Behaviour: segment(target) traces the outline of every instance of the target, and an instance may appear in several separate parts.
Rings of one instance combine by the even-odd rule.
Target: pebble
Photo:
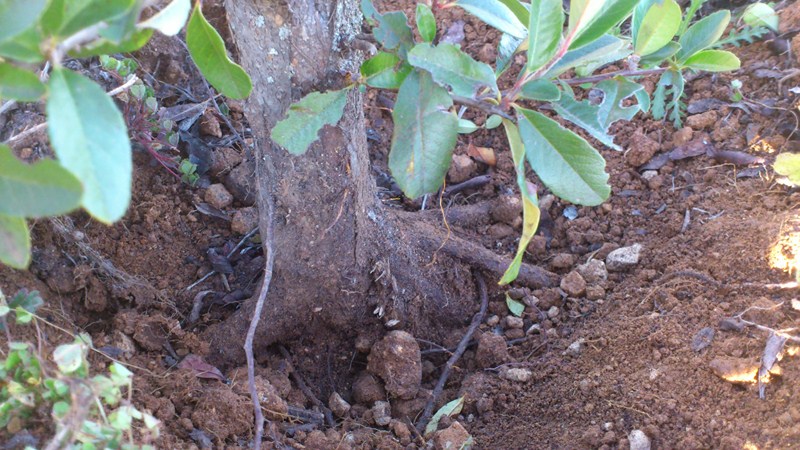
[[[386,393],[380,381],[375,377],[365,372],[358,376],[352,386],[352,395],[354,400],[358,403],[365,405],[369,405],[376,401],[381,400],[386,398]]]
[[[673,135],[673,146],[677,147],[685,144],[692,140],[693,132],[692,128],[688,127],[684,127],[677,131]]]
[[[478,345],[475,358],[477,365],[481,368],[486,368],[493,367],[506,362],[510,359],[506,342],[504,337],[490,333],[483,333],[478,340]]]
[[[541,325],[539,324],[535,324],[531,325],[526,332],[527,335],[535,334],[539,334],[541,331]]]
[[[706,327],[698,331],[692,340],[691,347],[694,352],[699,352],[711,345],[715,334],[714,328]]]
[[[491,217],[497,222],[499,222],[511,225],[519,217],[522,212],[522,201],[518,196],[508,195],[498,196],[495,202],[493,202],[490,212]]]
[[[549,318],[554,318],[558,316],[560,311],[558,307],[556,306],[551,306],[548,310],[547,314]]]
[[[496,315],[490,315],[486,320],[486,324],[491,327],[498,325],[500,318]]]
[[[504,371],[500,374],[501,377],[510,381],[525,382],[529,381],[532,376],[532,371],[528,369],[522,368],[511,368]]]
[[[593,301],[600,300],[604,298],[606,293],[604,288],[600,286],[589,286],[586,290],[586,299]]]
[[[443,430],[437,431],[433,438],[435,450],[451,450],[464,448],[471,437],[467,430],[458,421],[454,421],[450,426]]]
[[[560,253],[555,255],[550,264],[551,268],[557,270],[563,270],[570,269],[575,263],[575,255],[568,253]]]
[[[342,398],[337,392],[333,392],[330,396],[328,401],[328,405],[331,410],[337,417],[344,418],[347,416],[352,406]]]
[[[561,289],[571,297],[580,297],[585,295],[587,283],[578,271],[573,271],[562,278],[560,285]]]
[[[640,254],[643,247],[639,244],[635,244],[628,247],[623,247],[613,251],[606,256],[606,267],[608,271],[617,272],[627,270],[637,265],[639,262]]]
[[[463,182],[470,178],[472,174],[477,168],[477,164],[469,156],[460,154],[453,154],[452,161],[449,171],[448,169],[448,178],[450,182],[455,184]]]
[[[382,426],[387,426],[391,421],[391,407],[389,402],[383,401],[376,401],[371,409],[373,415],[373,419],[377,425]]]
[[[223,182],[228,191],[232,194],[237,201],[246,206],[251,206],[255,203],[256,197],[256,191],[254,171],[255,171],[255,164],[250,160],[246,160],[231,170],[225,178]]]
[[[222,210],[226,208],[232,204],[234,199],[231,193],[226,189],[224,185],[219,183],[217,184],[213,184],[206,190],[204,198],[207,203],[216,208]]]
[[[630,450],[651,450],[651,441],[649,437],[641,430],[635,429],[630,432],[628,436],[629,446],[630,444]]]
[[[608,277],[608,271],[604,262],[598,259],[592,259],[585,263],[580,265],[576,268],[577,272],[581,275],[588,284],[597,284],[606,281]]]
[[[575,356],[579,355],[583,349],[583,345],[585,341],[582,337],[569,345],[565,351],[563,355]]]
[[[237,210],[234,215],[231,221],[231,231],[239,235],[245,235],[256,227],[258,226],[259,217],[257,209],[254,207],[246,207]]]
[[[522,318],[514,316],[506,316],[505,320],[505,324],[506,328],[515,329],[519,329],[523,328],[524,323]]]
[[[686,125],[694,130],[699,130],[709,128],[713,126],[718,122],[719,118],[719,113],[715,110],[710,110],[703,113],[689,116],[686,120]]]

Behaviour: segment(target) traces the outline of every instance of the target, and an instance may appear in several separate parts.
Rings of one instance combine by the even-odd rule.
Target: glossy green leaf
[[[549,62],[556,53],[561,39],[561,35],[564,23],[564,14],[561,0],[531,0],[530,19],[528,29],[529,40],[528,45],[528,51],[527,72],[534,72]]]
[[[638,34],[641,24],[644,18],[652,5],[662,2],[664,0],[640,0],[637,5],[634,9],[631,18],[630,26],[631,28],[630,36],[634,37]]]
[[[10,99],[25,102],[31,102],[38,101],[45,93],[45,86],[34,73],[17,67],[7,63],[0,62],[0,99]]]
[[[495,76],[499,79],[502,74],[509,68],[515,54],[521,50],[521,45],[527,40],[514,37],[504,33],[499,40],[495,65]]]
[[[448,403],[443,406],[432,416],[430,421],[426,427],[424,435],[427,437],[433,434],[437,429],[440,421],[443,416],[451,417],[459,414],[463,408],[464,402],[464,398],[463,396]]]
[[[198,1],[188,23],[186,34],[186,42],[193,60],[202,74],[214,88],[227,97],[235,99],[243,99],[249,96],[252,89],[252,83],[249,76],[242,67],[235,63],[229,58],[222,39],[218,32],[210,25],[203,15]]]
[[[363,15],[367,22],[374,26],[378,24],[378,21],[382,15],[376,10],[371,0],[361,0],[361,10]]]
[[[41,51],[39,46],[43,39],[37,28],[33,27],[9,40],[0,43],[0,57],[14,60],[26,63],[38,63],[44,60],[44,56]]]
[[[465,97],[473,97],[482,88],[489,87],[493,93],[498,91],[494,72],[490,66],[484,63],[476,61],[453,44],[444,43],[434,47],[426,43],[416,45],[408,54],[408,60],[411,65],[429,72],[438,84],[449,87],[453,94]]]
[[[519,0],[498,0],[503,4],[515,15],[519,22],[526,25],[529,21],[530,16],[529,5],[525,5]]]
[[[664,0],[661,2],[655,2],[648,10],[643,19],[633,40],[634,47],[634,51],[637,55],[642,56],[648,55],[657,51],[665,46],[670,42],[677,32],[681,24],[682,14],[681,8],[675,0]]]
[[[0,42],[3,42],[24,32],[36,23],[47,4],[47,0],[0,0]]]
[[[115,44],[119,44],[130,39],[137,30],[136,26],[142,11],[145,0],[135,0],[130,8],[123,14],[112,20],[108,21],[106,26],[99,31],[100,36],[109,41]]]
[[[79,48],[70,52],[70,56],[77,58],[85,58],[93,56],[121,53],[128,53],[136,51],[143,47],[149,40],[155,30],[149,29],[137,30],[126,40],[118,44],[106,39],[100,39]]]
[[[492,115],[488,117],[484,125],[484,129],[490,130],[496,128],[502,124],[502,117],[496,114],[492,114]]]
[[[472,133],[480,128],[480,127],[476,125],[473,121],[466,119],[458,119],[458,134],[468,134]]]
[[[318,139],[318,132],[326,125],[335,125],[341,119],[347,99],[348,88],[324,93],[316,92],[310,93],[297,102],[291,105],[285,118],[278,122],[272,130],[271,136],[273,141],[291,153],[297,155],[305,153],[310,145]]]
[[[25,219],[21,217],[0,215],[0,262],[13,268],[20,269],[25,269],[30,262],[30,258],[31,244],[29,231]]]
[[[57,67],[52,71],[49,83],[49,97],[47,103],[47,118],[50,141],[61,164],[83,183],[84,191],[81,204],[94,217],[104,223],[112,223],[124,215],[130,201],[132,177],[132,154],[125,121],[112,100],[96,83],[67,69]]]
[[[436,23],[435,18],[429,6],[422,3],[417,4],[415,19],[416,17],[417,27],[419,32],[424,41],[431,42],[436,38]]]
[[[630,15],[639,0],[573,0],[573,3],[583,3],[587,5],[581,12],[582,14],[569,47],[571,49],[576,49],[592,42],[604,35]]]
[[[45,159],[31,165],[25,164],[15,158],[10,149],[4,145],[0,145],[0,214],[11,216],[34,218],[63,214],[79,207],[82,193],[81,182],[54,160]]]
[[[62,373],[69,374],[75,372],[83,365],[86,354],[86,348],[83,344],[74,343],[72,344],[64,344],[57,347],[53,354],[53,359]]]
[[[680,49],[680,44],[674,41],[670,42],[660,49],[640,59],[640,67],[654,67],[659,65],[660,63],[676,54]]]
[[[509,7],[500,0],[457,0],[455,4],[477,17],[489,25],[505,33],[524,40],[527,35],[527,31],[524,24],[517,17]]]
[[[384,89],[399,89],[404,79],[411,72],[412,67],[403,61],[395,54],[383,52],[378,52],[375,56],[364,62],[361,67],[361,75],[365,80],[366,84],[372,87]]]
[[[681,63],[685,62],[688,58],[698,52],[707,48],[719,39],[730,21],[730,12],[726,10],[713,13],[698,21],[687,30],[681,37],[679,41],[681,48],[676,55],[677,61]]]
[[[561,96],[561,92],[553,82],[547,79],[537,79],[524,84],[520,93],[520,97],[527,99],[541,101],[558,101]]]
[[[687,67],[698,70],[702,70],[712,72],[718,72],[731,71],[739,69],[741,65],[740,61],[736,55],[728,51],[718,50],[704,50],[695,54],[687,59],[684,64]]]
[[[409,27],[407,17],[403,11],[393,11],[379,16],[378,17],[379,26],[373,29],[373,35],[378,42],[387,50],[392,50],[396,49],[401,58],[405,58],[406,54],[414,45],[414,40],[411,28]]]
[[[773,8],[764,3],[760,2],[748,5],[742,15],[742,20],[748,25],[756,27],[761,26],[767,27],[777,32],[779,28],[779,17]]]
[[[507,293],[505,297],[506,303],[508,309],[514,316],[521,317],[524,312],[525,306],[522,302],[512,299]]]
[[[541,212],[538,206],[538,199],[525,177],[525,157],[526,149],[521,138],[519,128],[511,120],[503,119],[503,123],[511,151],[515,169],[517,184],[520,190],[523,206],[523,227],[515,256],[498,284],[503,285],[509,284],[517,278],[525,252],[538,227]]]
[[[549,69],[543,78],[555,78],[572,68],[584,66],[589,64],[607,61],[610,55],[616,56],[624,54],[629,51],[627,42],[614,36],[608,35],[603,35],[595,41],[587,45],[577,49],[568,51],[564,56]]]
[[[135,0],[72,0],[64,2],[65,8],[63,17],[60,25],[55,33],[58,36],[66,37],[74,34],[79,31],[99,23],[103,22],[107,23],[126,14],[135,6]]]
[[[167,36],[174,36],[178,34],[185,24],[191,10],[191,0],[173,0],[170,4],[165,7],[159,12],[143,22],[139,23],[139,27],[146,28],[152,28]]]
[[[573,132],[564,128],[555,121],[535,111],[517,108],[520,114],[519,129],[525,148],[528,162],[544,184],[557,196],[572,203],[589,206],[596,206],[609,197],[608,175],[605,171],[605,160],[588,142]]]
[[[774,172],[787,177],[790,182],[796,185],[800,185],[800,154],[796,153],[782,153],[777,156],[773,165]]]
[[[427,193],[432,193],[440,188],[450,164],[457,137],[458,121],[456,115],[449,111],[453,103],[446,90],[434,82],[429,73],[422,71],[413,71],[405,80],[398,93],[392,115],[394,124],[392,143],[389,156],[389,167],[395,180],[408,198],[416,198]]]

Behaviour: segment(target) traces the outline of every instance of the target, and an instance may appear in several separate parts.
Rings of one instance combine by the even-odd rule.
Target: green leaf
[[[110,414],[109,413],[108,419],[111,426],[115,429],[121,431],[126,431],[131,429],[133,420],[133,408],[130,406],[121,406]]]
[[[800,154],[796,153],[782,153],[777,156],[773,165],[773,168],[775,172],[788,178],[790,182],[796,185],[800,185]]]
[[[484,129],[490,130],[496,128],[500,125],[502,124],[502,117],[496,114],[492,114],[492,115],[488,117],[484,125]]]
[[[125,14],[135,5],[134,0],[73,0],[64,2],[65,7],[64,14],[60,27],[54,32],[58,36],[66,37],[72,35],[79,31],[101,22],[108,22]]]
[[[495,75],[499,79],[502,74],[507,70],[511,63],[515,54],[520,51],[521,45],[526,39],[520,39],[504,33],[499,40],[497,53]]]
[[[468,134],[472,133],[480,128],[480,127],[470,120],[464,119],[458,119],[458,134]]]
[[[685,66],[693,69],[714,72],[720,72],[731,71],[739,69],[741,65],[740,61],[736,55],[728,51],[718,50],[704,50],[694,54],[684,62]]]
[[[0,43],[0,57],[14,60],[26,63],[38,63],[44,60],[42,53],[39,46],[43,39],[37,28],[33,27],[9,40]]]
[[[167,36],[174,36],[178,34],[185,24],[191,10],[191,0],[173,0],[170,4],[165,7],[159,12],[143,22],[137,25],[142,28],[151,28],[157,30]]]
[[[526,25],[529,21],[530,12],[529,9],[529,5],[525,5],[519,0],[498,0],[504,5],[509,8],[519,21],[521,23]]]
[[[520,95],[522,98],[540,101],[558,101],[561,96],[561,92],[553,82],[547,79],[538,79],[536,80],[530,81],[523,85]]]
[[[0,214],[11,216],[34,218],[63,214],[79,207],[82,193],[81,182],[54,160],[45,159],[31,165],[25,164],[15,158],[10,149],[0,144]]]
[[[144,0],[135,0],[127,11],[123,14],[108,22],[106,27],[99,31],[100,36],[113,43],[118,44],[130,39],[137,30],[136,26],[143,7]]]
[[[30,313],[35,313],[44,303],[40,295],[39,291],[29,291],[25,289],[20,289],[8,303],[9,307],[14,308],[21,308]]]
[[[304,153],[312,143],[316,141],[318,133],[325,125],[335,125],[341,118],[346,103],[348,88],[324,93],[312,92],[290,107],[285,118],[278,122],[272,130],[272,140],[292,154],[299,155]]]
[[[513,299],[506,292],[506,304],[508,309],[514,316],[521,317],[524,311],[525,307],[523,303]]]
[[[364,17],[371,25],[375,26],[382,15],[376,10],[371,0],[361,0],[361,10]]]
[[[414,199],[424,194],[435,192],[442,184],[450,163],[457,136],[458,121],[456,115],[449,111],[452,101],[446,90],[434,82],[429,73],[422,71],[413,71],[405,80],[398,93],[392,116],[394,124],[392,143],[389,156],[389,167],[395,180],[407,197]]]
[[[525,178],[525,147],[521,139],[519,129],[512,121],[503,118],[503,123],[513,158],[517,182],[523,202],[523,229],[514,259],[507,269],[498,284],[503,285],[509,284],[517,278],[525,252],[538,227],[540,219],[540,211],[536,194]]]
[[[397,49],[401,58],[405,59],[407,53],[414,45],[413,35],[411,29],[408,25],[408,19],[404,12],[400,11],[394,11],[378,16],[379,26],[373,30],[373,35],[378,42],[387,50]]]
[[[136,51],[143,47],[149,40],[155,30],[149,29],[142,30],[137,30],[127,39],[118,44],[106,39],[99,39],[70,52],[69,55],[76,58],[85,58],[93,56],[121,53],[128,53]]]
[[[31,102],[38,101],[45,93],[45,86],[34,73],[17,67],[7,63],[0,62],[0,99],[11,99],[23,102]]]
[[[680,49],[680,45],[675,41],[670,42],[660,49],[640,59],[640,67],[651,67],[658,66],[660,63],[676,54]]]
[[[608,60],[610,55],[615,58],[624,58],[624,54],[629,53],[627,42],[611,35],[603,35],[595,41],[587,45],[577,49],[568,51],[559,61],[554,64],[542,78],[555,78],[572,68],[584,66],[595,63],[601,63]]]
[[[651,114],[654,119],[658,120],[664,118],[668,113],[676,128],[680,128],[681,122],[681,104],[680,100],[683,94],[685,81],[681,72],[674,70],[668,70],[662,74],[657,85],[653,95]],[[672,98],[668,103],[667,98]]]
[[[18,269],[25,269],[30,262],[30,251],[31,247],[30,236],[28,228],[24,218],[13,216],[8,216],[0,215],[0,262],[13,268]]]
[[[0,0],[0,42],[6,41],[24,32],[36,23],[47,4],[47,0]]]
[[[411,72],[412,67],[402,60],[395,54],[383,52],[378,52],[376,55],[363,63],[360,69],[361,75],[365,80],[366,84],[372,87],[384,89],[399,89],[404,79]]]
[[[564,21],[564,14],[561,0],[532,0],[528,33],[529,38],[528,51],[527,72],[534,72],[549,62],[556,53],[560,42]]]
[[[633,37],[634,51],[637,55],[642,56],[652,54],[670,43],[680,27],[682,12],[680,7],[675,0],[664,0],[660,3],[656,2],[649,8],[640,25],[637,32]]]
[[[51,143],[62,166],[83,182],[84,192],[81,205],[92,215],[103,223],[112,223],[124,215],[130,201],[132,176],[132,154],[125,121],[110,97],[94,82],[67,69],[56,67],[52,72],[49,83],[49,96],[47,104],[48,129]]]
[[[730,20],[730,12],[725,10],[714,13],[698,21],[687,30],[681,37],[679,41],[681,47],[676,56],[678,63],[684,63],[691,56],[700,51],[708,47],[718,40],[722,35]]]
[[[639,0],[572,0],[570,11],[570,30],[573,34],[573,38],[570,44],[569,49],[576,49],[593,42],[606,33],[630,15]],[[578,4],[578,16],[573,30],[573,7]]]
[[[411,65],[429,72],[438,84],[450,87],[453,94],[465,97],[474,97],[478,91],[485,87],[489,87],[494,93],[498,92],[494,71],[489,65],[476,61],[453,44],[444,43],[434,47],[425,42],[414,47],[408,54],[408,60]]]
[[[58,401],[53,404],[52,411],[53,416],[58,420],[64,419],[68,413],[70,409],[70,407],[68,403],[64,401]]]
[[[557,103],[553,103],[554,108],[560,116],[584,129],[601,142],[611,148],[619,151],[621,148],[613,142],[613,137],[607,134],[609,126],[619,120],[631,120],[636,113],[649,107],[649,96],[646,104],[641,103],[629,106],[623,106],[623,102],[628,98],[644,90],[642,86],[621,77],[618,77],[600,82],[595,88],[603,92],[603,101],[598,105],[593,105],[587,100],[577,101],[570,95],[564,95]],[[637,97],[640,101],[644,102],[644,98]]]
[[[524,24],[517,17],[507,5],[498,0],[458,0],[454,3],[486,23],[502,32],[524,40],[527,35],[527,31]]]
[[[540,179],[555,195],[572,203],[589,206],[600,205],[609,195],[608,175],[605,171],[605,160],[589,143],[573,132],[564,128],[555,121],[535,111],[517,108],[522,117],[519,123],[519,129],[526,151],[527,160]]]
[[[425,429],[424,436],[428,436],[436,432],[440,421],[443,416],[451,417],[460,413],[464,404],[464,397],[462,396],[457,399],[447,403],[438,410],[432,417]]]
[[[764,26],[769,28],[778,33],[779,25],[779,17],[773,8],[764,3],[759,2],[747,6],[742,15],[742,20],[747,24],[751,26]]]
[[[63,23],[66,12],[66,0],[50,0],[47,8],[42,15],[39,24],[44,34],[48,35],[52,35],[56,33]]]
[[[71,344],[64,344],[57,347],[53,354],[53,358],[59,369],[59,370],[65,374],[70,374],[80,369],[84,362],[86,354],[86,347],[83,345],[75,343]]]
[[[210,25],[203,15],[198,1],[188,23],[186,34],[186,40],[188,48],[193,60],[204,77],[221,93],[227,97],[235,99],[243,99],[249,96],[252,89],[252,83],[249,76],[242,67],[232,61],[228,56],[222,39],[218,32]]]
[[[415,19],[416,17],[417,27],[419,32],[424,41],[431,42],[436,38],[436,23],[435,18],[429,6],[422,3],[417,4]]]

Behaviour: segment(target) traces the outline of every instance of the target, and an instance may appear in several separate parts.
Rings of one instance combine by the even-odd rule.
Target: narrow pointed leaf
[[[545,185],[557,196],[575,204],[593,206],[602,203],[609,195],[608,175],[605,171],[605,160],[589,143],[573,132],[564,128],[553,120],[535,111],[517,108],[522,117],[519,123],[519,129],[525,148],[528,162]]]
[[[575,49],[593,42],[598,38],[605,34],[630,15],[639,0],[583,0],[592,6],[587,8],[586,11],[594,11],[595,5],[601,4],[600,10],[596,11],[585,26],[579,26],[570,45],[569,49]]]
[[[515,54],[520,50],[521,45],[525,40],[504,33],[499,40],[497,53],[495,73],[496,78],[499,78],[507,70],[511,63]]]
[[[428,6],[423,3],[418,3],[415,16],[417,24],[417,27],[421,37],[427,42],[432,42],[436,36],[436,23],[435,18],[429,6]]]
[[[36,218],[47,216],[63,214],[79,207],[82,193],[81,183],[70,173],[54,160],[45,159],[31,165],[25,164],[15,158],[8,147],[0,144],[0,215]]]
[[[498,92],[494,71],[487,64],[476,61],[457,47],[451,44],[444,43],[434,47],[429,44],[423,43],[414,47],[408,54],[408,60],[411,65],[429,72],[438,84],[449,87],[453,94],[466,97],[473,97],[481,88],[488,87],[494,92]]]
[[[22,33],[35,24],[47,5],[47,0],[0,0],[0,42],[3,42]]]
[[[12,99],[17,101],[28,102],[38,101],[45,93],[45,86],[34,73],[27,70],[22,69],[10,64],[0,62],[0,99]]]
[[[499,0],[458,0],[454,3],[480,19],[489,25],[503,32],[522,39],[527,36],[527,31],[524,24],[517,17],[508,6]]]
[[[387,50],[392,50],[397,49],[400,57],[405,58],[406,54],[414,45],[414,40],[412,31],[408,24],[408,19],[404,12],[400,11],[394,11],[381,15],[377,15],[379,24],[373,31],[374,38]]]
[[[691,56],[698,52],[707,48],[719,39],[730,21],[730,12],[725,10],[714,13],[698,21],[687,30],[681,37],[679,41],[681,48],[676,55],[678,62],[683,63]]]
[[[698,70],[702,70],[712,72],[718,72],[731,71],[739,69],[741,65],[740,61],[736,55],[728,51],[718,50],[703,50],[693,55],[686,60],[684,64],[687,67]]]
[[[40,44],[43,40],[41,35],[36,27],[33,27],[17,35],[13,38],[0,43],[0,57],[12,59],[20,62],[31,63],[37,63],[43,61],[44,57],[40,48]]]
[[[435,432],[442,417],[447,416],[451,417],[460,413],[464,404],[464,397],[462,396],[455,400],[449,402],[440,408],[432,417],[430,421],[426,426],[424,435],[427,437]]]
[[[640,66],[644,68],[658,66],[660,63],[676,54],[680,49],[680,44],[674,41],[673,40],[660,49],[640,59]]]
[[[457,116],[449,111],[452,101],[446,90],[434,82],[430,75],[423,71],[413,71],[405,80],[399,91],[393,112],[394,129],[389,158],[389,167],[394,178],[407,197],[416,198],[424,194],[434,192],[440,188],[449,167],[457,136],[458,122]]]
[[[326,125],[335,125],[341,119],[347,99],[348,88],[324,93],[312,92],[290,107],[285,118],[278,122],[272,130],[271,136],[273,141],[291,153],[297,155],[305,153],[309,146],[318,139],[318,132]]]
[[[379,52],[374,56],[363,63],[360,69],[361,75],[369,86],[384,89],[399,89],[404,79],[411,72],[412,67],[402,60],[395,54],[383,52]]]
[[[548,63],[554,57],[561,39],[561,34],[564,22],[564,14],[561,0],[532,0],[529,24],[529,34],[527,71],[533,72]]]
[[[591,63],[601,61],[606,61],[610,55],[618,55],[625,54],[629,43],[609,34],[602,36],[593,42],[580,48],[568,51],[558,62],[553,65],[542,78],[555,78],[572,68],[584,66]]]
[[[30,252],[31,248],[30,235],[24,218],[13,216],[8,216],[0,215],[0,262],[13,268],[18,269],[23,269],[27,267],[30,262]]]
[[[222,39],[218,32],[210,25],[203,15],[198,1],[188,23],[186,34],[186,41],[192,58],[202,74],[214,88],[229,98],[242,99],[247,98],[252,90],[252,83],[249,76],[242,67],[235,63],[229,58]]]
[[[528,82],[523,86],[520,95],[522,98],[540,101],[558,101],[561,96],[561,92],[553,82],[547,79],[539,79]]]
[[[54,68],[49,81],[50,92],[47,104],[47,118],[50,140],[60,163],[83,183],[84,191],[81,204],[92,216],[105,223],[111,223],[123,217],[130,201],[132,177],[132,161],[131,148],[126,125],[121,114],[109,96],[95,82],[64,68]]]
[[[70,1],[64,2],[66,9],[60,27],[54,34],[63,37],[68,37],[81,30],[96,24],[103,22],[107,23],[114,19],[124,15],[135,6],[134,0],[116,0],[112,1],[104,0],[80,0],[78,1]]]
[[[680,26],[682,16],[682,12],[680,7],[675,0],[664,0],[660,3],[656,2],[649,8],[640,25],[634,37],[634,51],[637,55],[642,56],[648,55],[657,51],[665,46],[670,42],[677,32]]]
[[[498,0],[503,4],[508,7],[517,18],[522,24],[527,24],[529,21],[530,12],[529,9],[530,5],[525,5],[519,0]]]
[[[142,28],[150,28],[155,29],[167,36],[173,36],[178,34],[185,24],[191,10],[191,0],[173,0],[170,4],[165,7],[159,12],[138,25]]]
[[[505,285],[514,281],[518,276],[524,254],[530,241],[537,230],[540,218],[540,211],[536,194],[530,190],[525,175],[525,150],[518,127],[510,120],[502,119],[511,150],[515,168],[517,184],[519,188],[523,202],[523,229],[515,256],[499,282],[500,285]]]

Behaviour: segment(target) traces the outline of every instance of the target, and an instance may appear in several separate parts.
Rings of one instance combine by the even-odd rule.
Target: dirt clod
[[[464,448],[464,446],[470,438],[470,434],[467,431],[458,421],[454,421],[450,426],[443,430],[437,431],[434,437],[434,446],[436,450],[452,450]]]
[[[231,231],[239,235],[244,235],[253,229],[258,225],[258,210],[254,207],[247,207],[236,210],[231,221]]]
[[[448,172],[448,178],[451,183],[455,184],[460,183],[469,179],[477,168],[477,164],[467,155],[456,154],[453,155],[452,164]]]
[[[718,122],[719,118],[719,113],[715,110],[711,110],[698,114],[692,115],[687,117],[686,121],[686,125],[696,131],[701,130],[708,129],[714,126]]]
[[[495,221],[511,225],[516,221],[522,212],[522,203],[518,196],[509,196],[505,195],[497,198],[490,211],[492,217]]]
[[[572,297],[580,297],[585,295],[587,283],[578,271],[573,271],[562,278],[560,285],[561,289],[568,295]]]
[[[222,440],[239,437],[245,437],[249,434],[253,419],[253,409],[249,398],[235,393],[227,386],[209,388],[200,394],[197,404],[192,414],[191,419],[195,427],[204,430]]]
[[[337,417],[344,418],[348,416],[351,408],[351,405],[340,396],[337,392],[333,392],[330,396],[328,402],[328,406],[331,410]]]
[[[371,409],[373,419],[376,425],[381,426],[386,426],[390,424],[391,418],[391,407],[389,402],[383,401],[376,401]]]
[[[386,398],[386,392],[381,382],[374,376],[366,372],[362,372],[356,379],[353,384],[352,391],[353,399],[358,403],[369,406],[375,402]]]
[[[637,132],[631,136],[631,142],[627,152],[625,155],[626,163],[633,167],[638,167],[643,165],[649,161],[656,153],[660,148],[660,144],[647,136],[641,130],[637,130]]]
[[[501,336],[491,333],[483,333],[478,340],[478,345],[476,353],[476,362],[479,368],[490,368],[506,362],[510,359],[505,339]]]
[[[227,189],[234,197],[240,203],[247,206],[251,206],[255,203],[256,194],[254,180],[254,164],[251,160],[247,159],[231,170],[224,180],[223,183]]]
[[[386,389],[390,395],[403,399],[413,399],[419,390],[422,377],[422,368],[420,348],[416,340],[412,335],[404,331],[397,330],[390,332],[373,346],[368,358],[367,370],[378,376],[384,381]]]
[[[587,283],[591,285],[605,282],[608,277],[608,272],[605,263],[601,260],[597,259],[593,259],[583,264],[579,265],[576,270],[584,279]]]
[[[214,184],[209,186],[205,194],[205,201],[215,208],[222,210],[231,205],[233,201],[233,197],[223,184]]]

